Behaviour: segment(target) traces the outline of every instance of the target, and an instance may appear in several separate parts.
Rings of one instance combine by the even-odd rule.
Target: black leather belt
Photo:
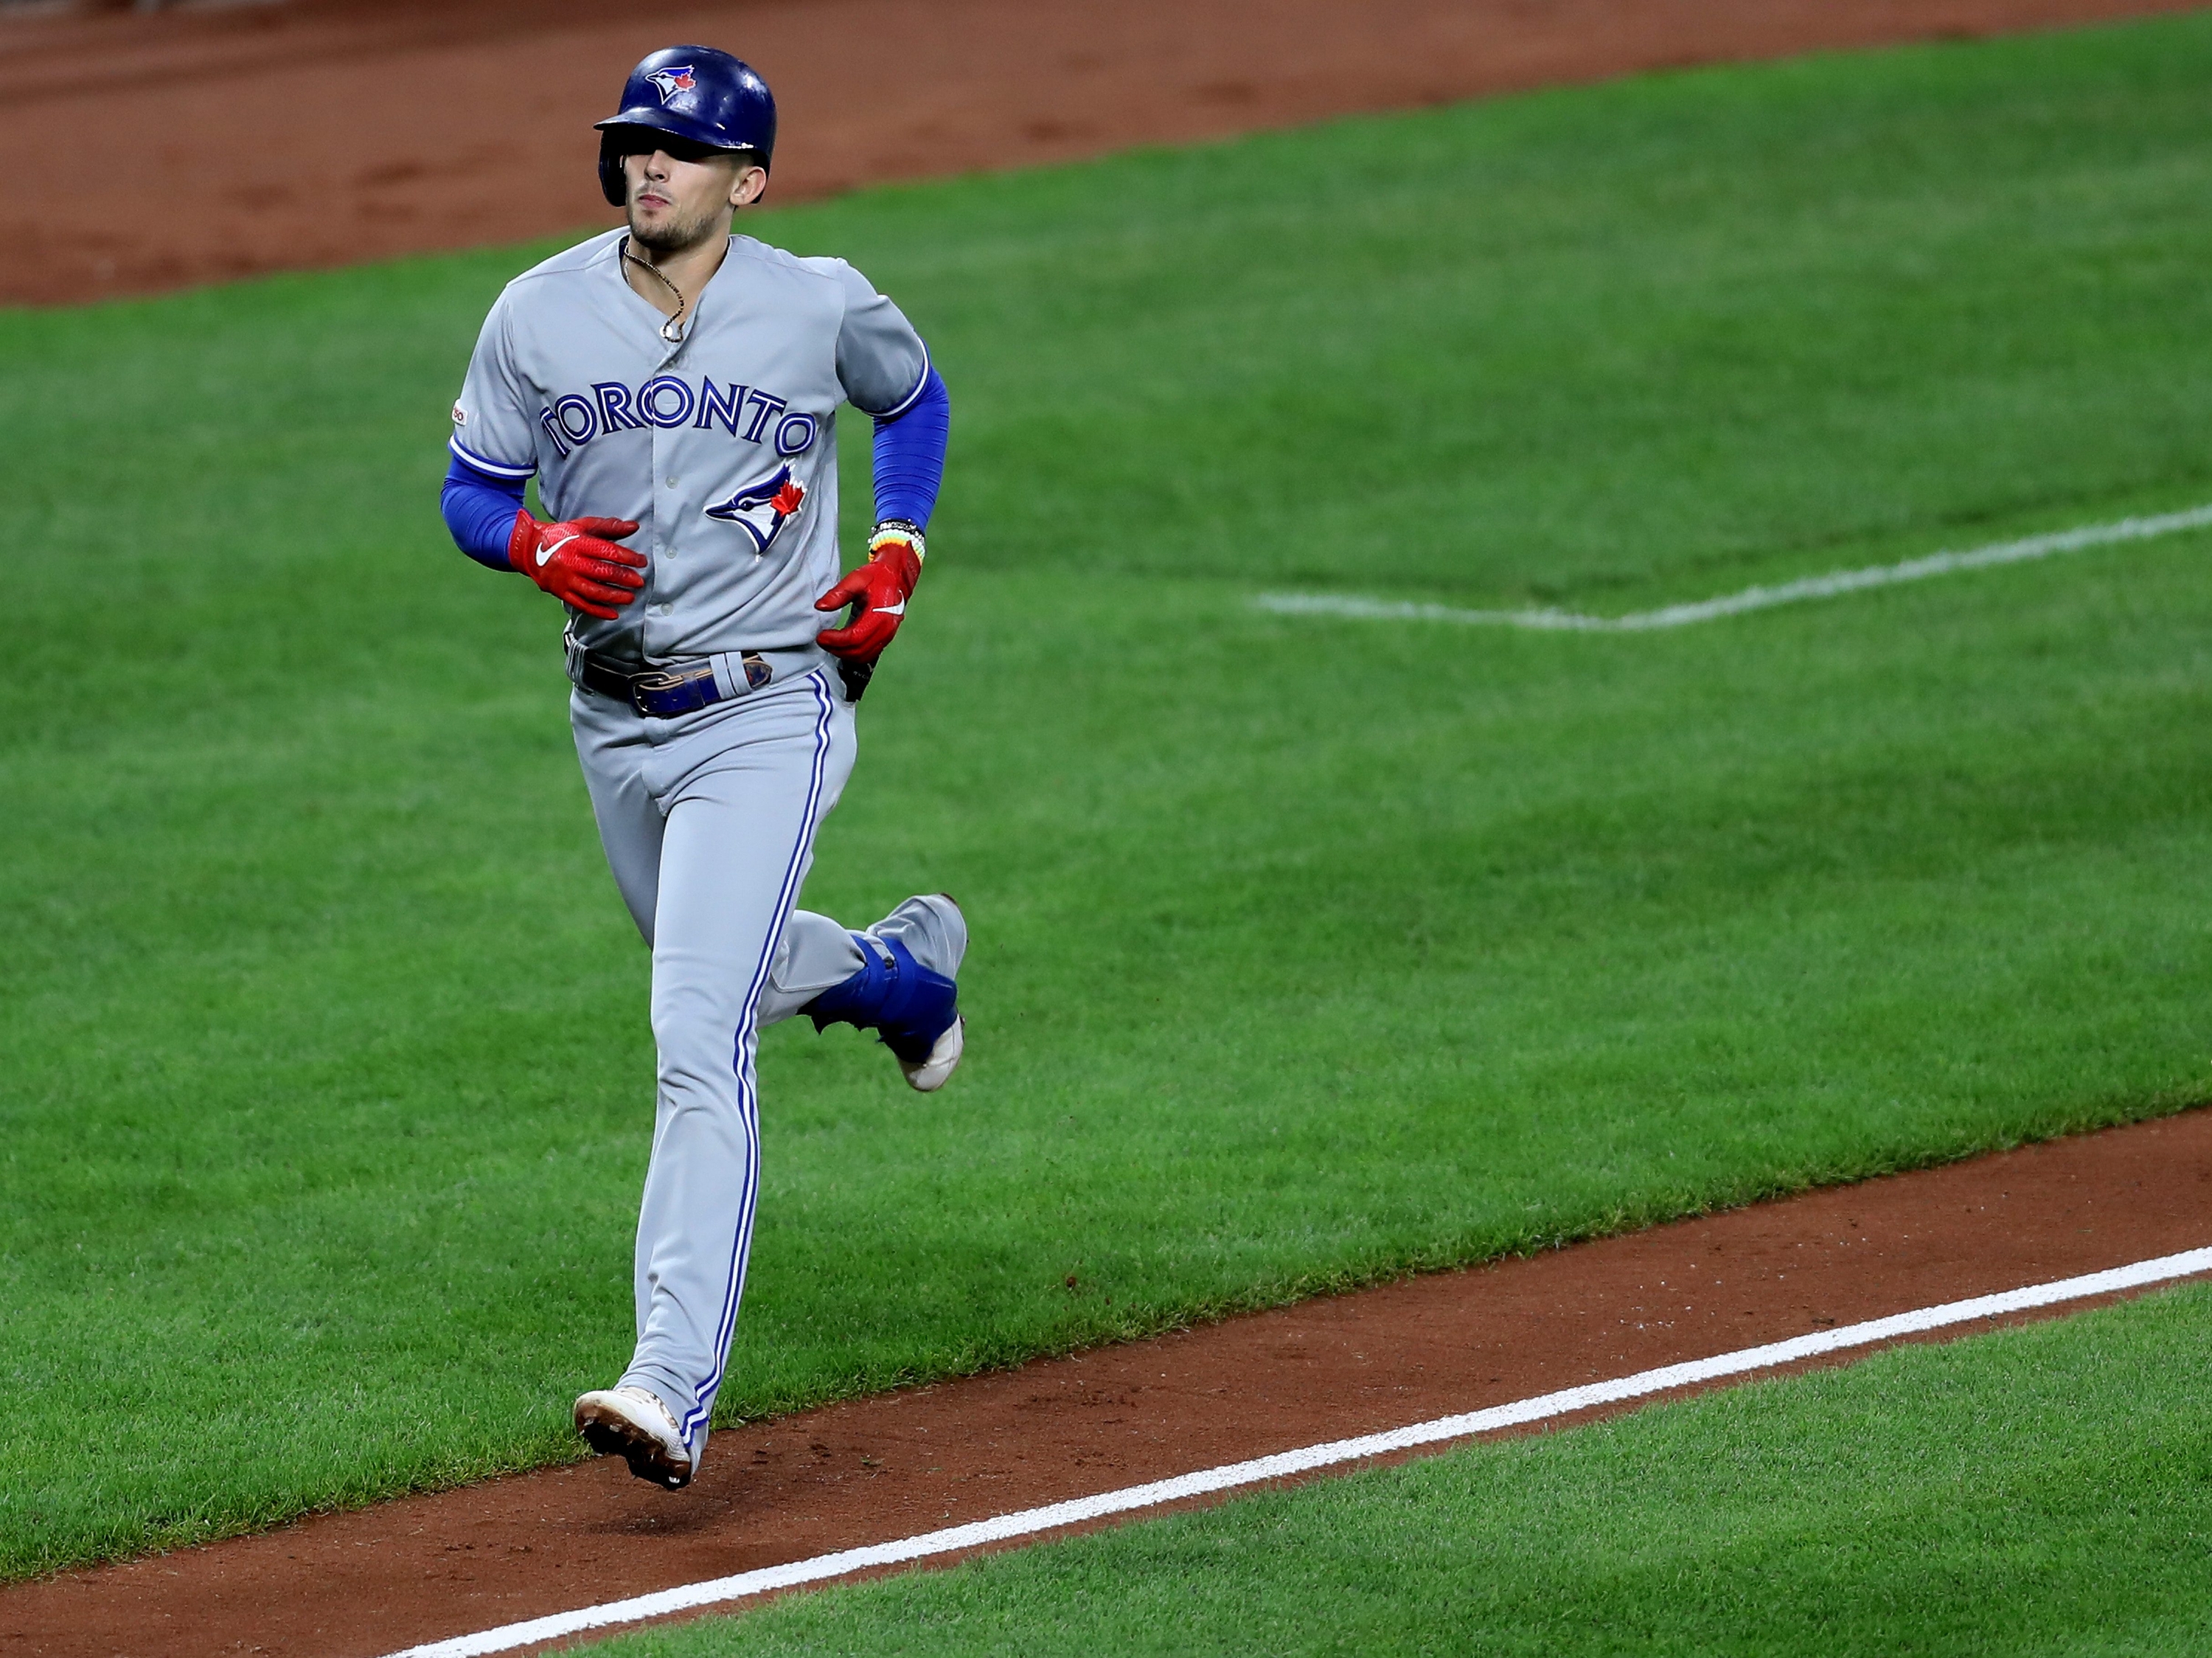
[[[629,705],[642,716],[668,718],[695,711],[725,699],[711,662],[702,662],[680,670],[650,668],[642,664],[587,651],[573,651],[570,659],[571,679],[582,689]],[[745,652],[735,659],[741,667],[747,691],[758,689],[774,678],[771,665],[757,653]]]

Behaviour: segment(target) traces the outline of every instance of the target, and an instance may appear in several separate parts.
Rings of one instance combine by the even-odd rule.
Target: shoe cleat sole
[[[691,1481],[694,1469],[688,1457],[682,1457],[632,1412],[643,1407],[607,1392],[586,1394],[577,1400],[574,1411],[574,1427],[597,1454],[622,1456],[634,1476],[671,1490],[684,1489]]]

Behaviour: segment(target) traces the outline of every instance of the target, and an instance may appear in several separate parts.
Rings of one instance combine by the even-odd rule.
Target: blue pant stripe
[[[696,1402],[680,1424],[686,1448],[694,1448],[696,1433],[710,1415],[713,1402],[725,1375],[738,1308],[742,1297],[759,1182],[758,1107],[756,1070],[757,1004],[769,977],[782,930],[794,904],[814,831],[826,770],[835,708],[825,682],[817,674],[811,683],[819,707],[809,788],[802,820],[778,895],[776,912],[741,1009],[732,1060],[750,1149],[720,1319],[718,1323],[713,1370],[696,1391]]]

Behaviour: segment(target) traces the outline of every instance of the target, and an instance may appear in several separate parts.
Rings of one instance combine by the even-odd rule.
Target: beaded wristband
[[[904,541],[912,546],[918,564],[926,559],[926,545],[923,533],[919,527],[904,519],[885,519],[878,522],[872,531],[867,546],[871,557],[884,544],[894,541]]]

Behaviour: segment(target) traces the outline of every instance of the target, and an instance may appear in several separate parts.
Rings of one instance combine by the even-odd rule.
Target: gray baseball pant
[[[820,824],[838,799],[855,759],[854,712],[821,668],[672,720],[644,717],[626,706],[578,690],[571,698],[572,727],[604,847],[619,888],[652,952],[651,1020],[658,1051],[658,1106],[634,1258],[637,1347],[620,1384],[647,1387],[673,1411],[697,1464],[734,1333],[759,1191],[759,1117],[755,1064],[758,1029],[789,1015],[863,966],[860,948],[838,922],[795,908]]]

